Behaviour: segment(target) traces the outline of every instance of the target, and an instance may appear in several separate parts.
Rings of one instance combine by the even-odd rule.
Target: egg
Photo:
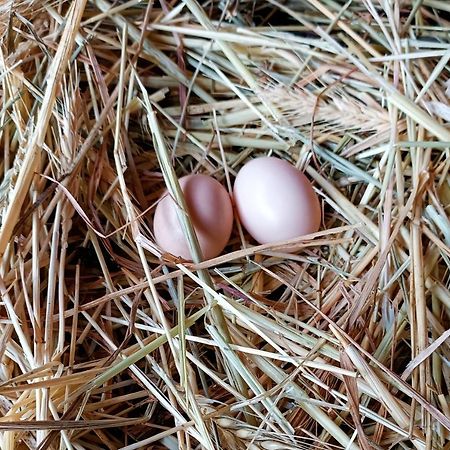
[[[230,237],[233,225],[233,211],[230,196],[224,187],[216,179],[205,175],[197,174],[183,177],[179,179],[180,186],[183,192],[189,216],[194,227],[204,259],[208,259],[218,256],[224,249]],[[184,235],[182,226],[179,220],[177,212],[178,206],[171,196],[166,192],[158,204],[155,211],[153,229],[156,242],[163,250],[186,260],[192,260],[187,240]]]
[[[321,221],[321,209],[319,200],[306,176],[300,171],[286,161],[273,157],[261,157],[252,160],[244,165],[237,175],[233,190],[234,201],[240,221],[249,234],[260,244],[287,240],[318,231]]]

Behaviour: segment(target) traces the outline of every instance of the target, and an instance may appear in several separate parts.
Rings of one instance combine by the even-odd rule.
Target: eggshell
[[[230,196],[223,186],[214,178],[204,175],[189,175],[179,179],[180,185],[184,195],[189,215],[196,233],[204,259],[209,259],[219,255],[227,244],[232,230],[233,222],[233,211]],[[187,260],[193,260],[180,223],[177,212],[178,207],[173,199],[166,193],[157,206],[154,218],[154,234],[156,241],[161,248],[168,252]]]
[[[259,243],[266,243],[287,240],[318,231],[321,221],[321,210],[319,201],[310,183],[304,174],[286,161],[273,157],[260,157],[245,164],[236,177],[233,193],[235,204],[241,223],[253,238]]]

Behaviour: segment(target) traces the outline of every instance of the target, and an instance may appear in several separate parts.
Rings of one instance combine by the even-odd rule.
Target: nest
[[[450,244],[449,201],[449,5],[443,0],[380,2],[370,0],[212,1],[9,0],[0,5],[1,156],[0,218],[0,449],[298,449],[448,449],[450,444],[449,378]],[[195,262],[184,261],[156,246],[152,233],[152,215],[163,190],[182,196],[177,179],[191,173],[210,174],[230,189],[236,173],[248,159],[267,154],[283,158],[307,173],[324,206],[322,231],[288,242],[257,245],[237,226],[222,256],[201,262],[192,236],[188,235]]]

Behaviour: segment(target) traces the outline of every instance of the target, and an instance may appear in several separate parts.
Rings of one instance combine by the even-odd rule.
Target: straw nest
[[[448,449],[450,444],[449,378],[450,244],[449,200],[449,5],[445,0],[389,1],[362,0],[216,1],[8,0],[0,5],[1,149],[0,228],[0,449],[289,449],[304,448],[339,449]],[[307,173],[320,197],[324,213],[322,232],[285,243],[256,246],[237,225],[225,253],[213,260],[200,262],[188,215],[183,226],[192,247],[194,263],[182,261],[156,247],[151,231],[154,206],[165,188],[182,201],[177,178],[189,173],[209,173],[230,189],[237,170],[250,158],[270,154],[286,159]]]

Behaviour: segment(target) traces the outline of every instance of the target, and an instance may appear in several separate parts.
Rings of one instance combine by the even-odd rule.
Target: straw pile
[[[1,148],[0,311],[0,449],[291,449],[302,448],[341,449],[448,449],[450,444],[449,394],[450,224],[448,216],[450,159],[449,6],[445,0],[385,1],[366,0],[206,1],[18,0],[7,0],[0,5]],[[150,226],[156,202],[166,187],[179,199],[178,177],[191,173],[209,173],[229,188],[238,170],[248,158],[271,154],[289,161],[306,172],[320,196],[324,212],[323,231],[279,245],[256,246],[238,226],[224,254],[214,260],[190,263],[165,253],[154,244]]]

